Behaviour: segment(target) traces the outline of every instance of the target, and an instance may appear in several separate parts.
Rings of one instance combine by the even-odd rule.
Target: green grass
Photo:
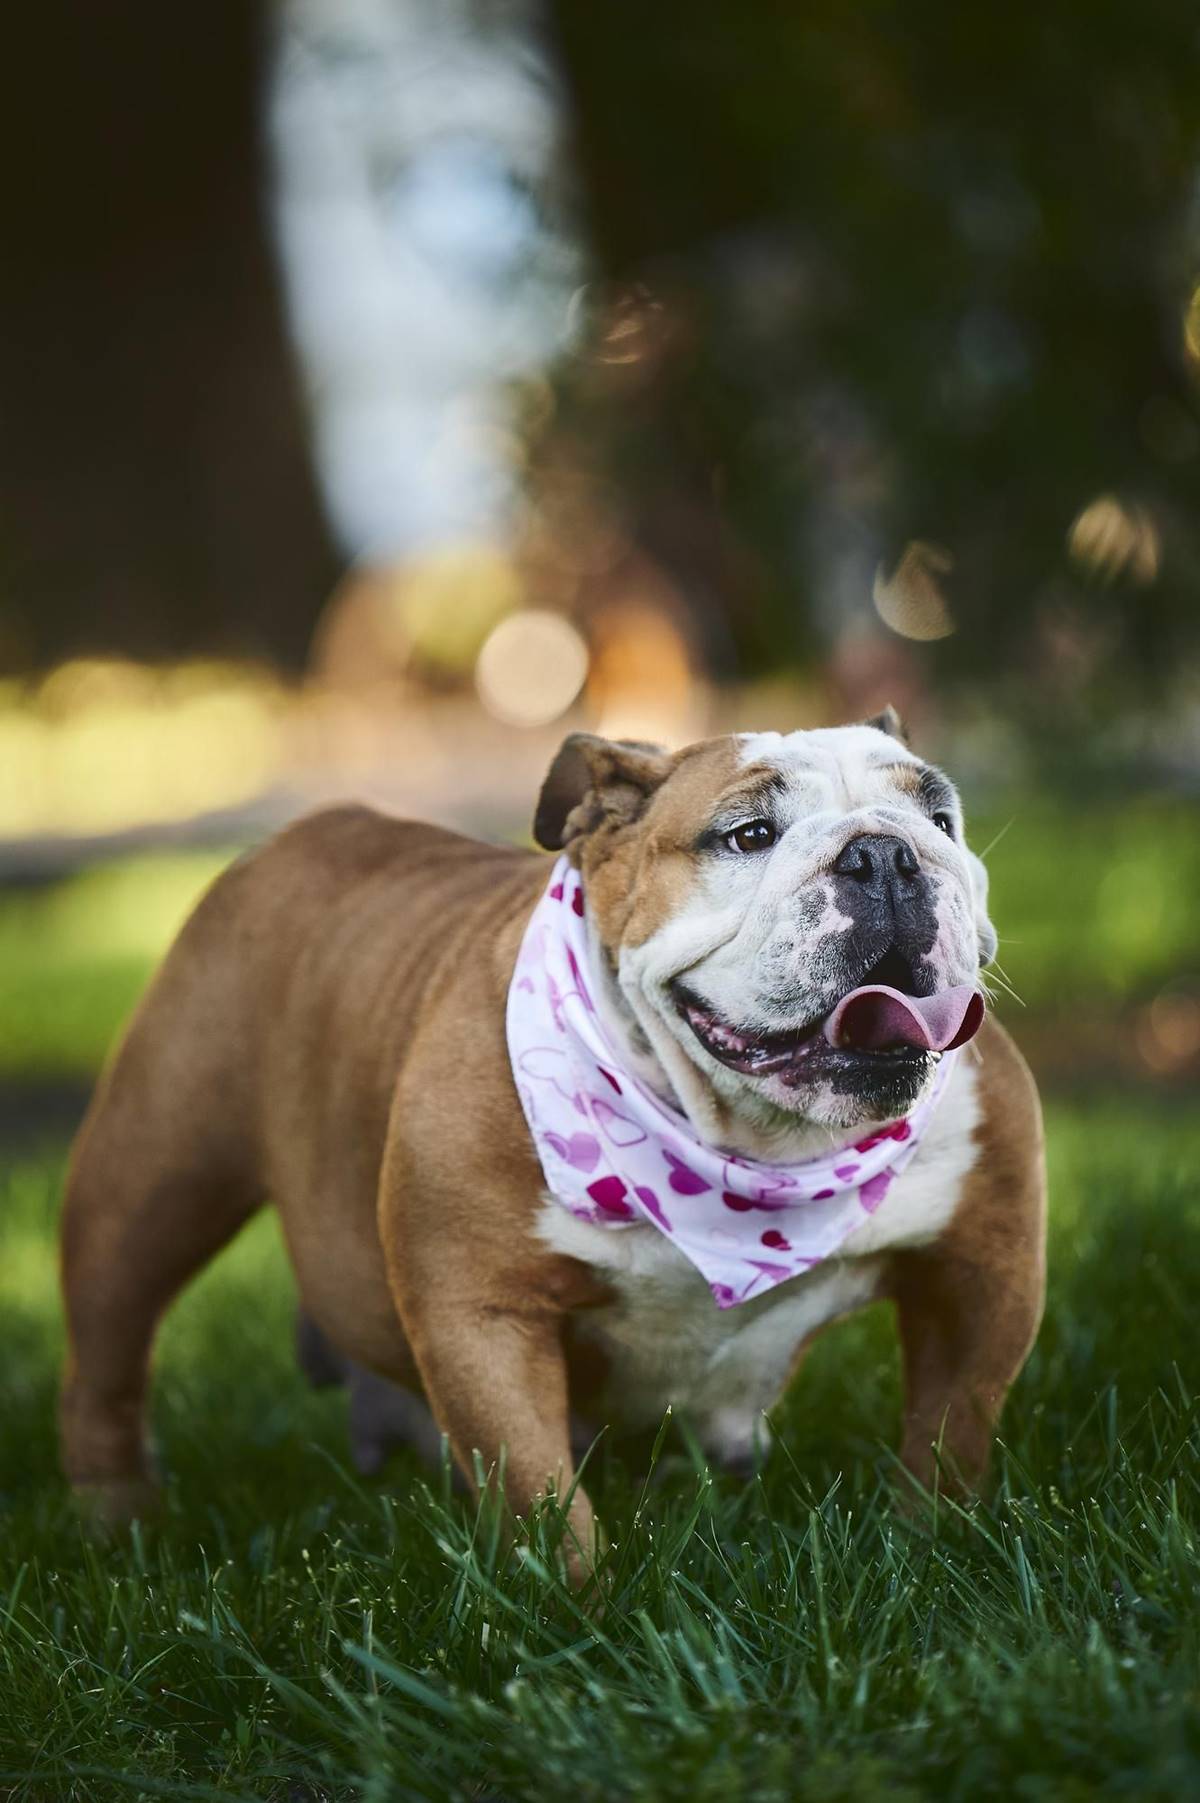
[[[616,1448],[597,1460],[593,1489],[615,1541],[607,1612],[588,1620],[552,1573],[545,1521],[511,1554],[467,1504],[399,1458],[379,1488],[346,1473],[341,1398],[304,1390],[289,1356],[291,1293],[272,1217],[262,1217],[177,1306],[163,1333],[155,1416],[170,1477],[163,1525],[128,1544],[94,1545],[77,1528],[56,1473],[50,1421],[59,1344],[51,1246],[61,1157],[32,1157],[0,1176],[0,1287],[6,1350],[0,1373],[0,1767],[17,1798],[76,1799],[141,1796],[440,1798],[706,1799],[1177,1798],[1200,1793],[1200,1334],[1200,1224],[1195,1131],[1182,1114],[1116,1102],[1050,1114],[1053,1221],[1049,1317],[1006,1417],[997,1493],[988,1506],[913,1523],[892,1505],[886,1481],[899,1404],[892,1324],[880,1309],[825,1336],[783,1412],[784,1438],[757,1482],[708,1475],[674,1432],[659,1449]]]

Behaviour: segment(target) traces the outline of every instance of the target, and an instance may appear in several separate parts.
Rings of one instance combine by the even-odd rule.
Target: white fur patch
[[[905,762],[920,763],[920,759],[901,741],[865,724],[856,726],[806,730],[785,734],[774,732],[738,734],[743,764],[766,764],[793,776],[803,773],[822,774],[840,788],[852,808],[870,785],[871,770],[881,765]]]

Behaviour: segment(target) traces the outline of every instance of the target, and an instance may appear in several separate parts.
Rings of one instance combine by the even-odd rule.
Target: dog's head
[[[959,798],[946,776],[911,752],[892,710],[868,724],[810,731],[738,735],[706,741],[672,754],[655,747],[573,734],[556,756],[540,796],[534,834],[545,849],[564,849],[582,873],[593,946],[634,1065],[661,1068],[695,1123],[713,1132],[736,1122],[777,1134],[805,1122],[836,1130],[894,1118],[910,1109],[930,1085],[940,1050],[968,1039],[980,1021],[979,969],[995,952],[983,866],[965,846]]]

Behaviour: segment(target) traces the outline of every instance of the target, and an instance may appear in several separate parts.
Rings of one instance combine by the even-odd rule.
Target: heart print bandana
[[[581,879],[565,857],[559,859],[524,936],[509,990],[506,1033],[515,1082],[551,1196],[580,1220],[619,1229],[646,1222],[673,1241],[704,1276],[720,1309],[740,1304],[813,1267],[835,1252],[858,1225],[882,1206],[892,1184],[912,1158],[944,1087],[955,1052],[943,1053],[932,1092],[904,1119],[875,1129],[850,1146],[791,1165],[772,1164],[726,1153],[700,1139],[682,1113],[667,1105],[627,1070],[597,1011],[588,981],[589,956]]]

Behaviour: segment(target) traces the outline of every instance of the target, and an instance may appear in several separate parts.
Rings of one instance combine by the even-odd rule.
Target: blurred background
[[[1200,1076],[1200,69],[1192,0],[1018,6],[991,20],[940,0],[794,6],[679,0],[215,0],[202,16],[127,0],[113,7],[20,7],[7,23],[0,353],[0,1139],[9,1145],[70,1131],[104,1053],[183,914],[222,862],[302,810],[351,795],[490,835],[525,836],[537,783],[560,736],[577,726],[677,743],[717,730],[839,723],[893,703],[960,782],[992,879],[1008,1019],[1049,1089],[1179,1106]]]

